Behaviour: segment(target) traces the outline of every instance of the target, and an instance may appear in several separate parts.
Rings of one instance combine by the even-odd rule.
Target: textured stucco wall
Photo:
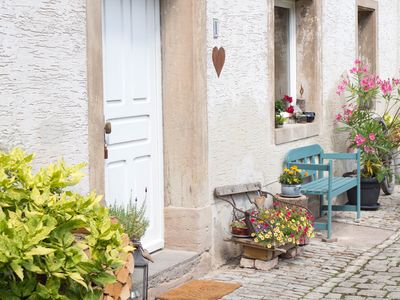
[[[270,35],[268,27],[271,7],[268,0],[243,1],[239,0],[208,0],[207,12],[208,20],[208,121],[209,143],[209,172],[210,198],[214,188],[223,185],[260,181],[265,184],[276,180],[281,170],[281,164],[284,155],[289,149],[318,142],[328,151],[345,151],[344,143],[334,131],[334,117],[344,100],[336,95],[336,87],[342,74],[352,65],[356,55],[356,0],[325,0],[322,5],[322,31],[321,42],[322,46],[321,93],[320,97],[322,102],[321,131],[319,136],[276,146],[274,142],[274,133],[272,108],[274,97],[269,85],[272,75],[268,57],[271,53],[269,39]],[[385,76],[391,76],[398,71],[398,63],[388,63],[388,59],[398,59],[398,33],[393,27],[399,10],[392,10],[393,6],[397,7],[397,0],[381,0],[379,8],[379,52],[380,69]],[[231,216],[231,208],[215,199],[213,206],[213,241],[214,263],[218,264],[223,261],[225,255],[233,254],[235,246],[222,241],[228,233],[227,223]],[[214,46],[224,46],[226,51],[226,62],[220,78],[216,77],[211,58],[211,51]],[[220,19],[220,38],[214,39],[212,33],[212,18]],[[336,172],[341,173],[344,166],[336,165]],[[278,185],[269,186],[270,190],[277,191]]]
[[[62,156],[70,163],[88,161],[88,133],[86,83],[86,21],[85,0],[1,0],[0,6],[0,146],[9,148],[17,145],[37,154],[37,165],[45,164]],[[81,183],[81,189],[86,190],[88,186],[87,179]]]
[[[379,26],[378,29],[378,60],[379,62],[378,71],[383,79],[384,78],[395,76],[399,77],[400,59],[399,55],[400,47],[400,41],[399,37],[400,29],[400,13],[399,9],[400,5],[400,1],[396,0],[379,0],[378,17]]]

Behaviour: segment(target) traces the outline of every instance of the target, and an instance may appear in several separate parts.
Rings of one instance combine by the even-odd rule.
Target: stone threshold
[[[194,278],[200,277],[210,271],[211,265],[211,258],[208,252],[199,253],[197,252],[177,250],[168,249],[164,249],[152,254],[152,256],[155,261],[154,263],[149,263],[149,299],[155,299],[159,294],[186,282]]]
[[[175,270],[180,265],[187,263],[194,260],[201,255],[200,253],[189,251],[174,250],[168,249],[164,249],[151,254],[154,260],[154,263],[149,262],[149,282],[153,281],[153,279],[157,278],[161,274],[167,274],[167,273]]]
[[[320,125],[318,121],[314,121],[313,123],[295,124],[286,124],[281,128],[275,128],[275,144],[277,145],[308,138],[319,135],[320,131]]]

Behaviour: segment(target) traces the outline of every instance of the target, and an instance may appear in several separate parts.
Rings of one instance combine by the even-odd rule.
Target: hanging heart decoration
[[[225,51],[223,47],[217,48],[219,47],[214,47],[212,53],[212,58],[215,69],[218,77],[220,77],[221,72],[225,62]]]

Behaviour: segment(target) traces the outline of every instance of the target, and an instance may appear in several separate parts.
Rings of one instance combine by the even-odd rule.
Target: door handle
[[[112,131],[112,129],[111,122],[106,122],[104,128],[104,130],[106,134],[110,134]]]

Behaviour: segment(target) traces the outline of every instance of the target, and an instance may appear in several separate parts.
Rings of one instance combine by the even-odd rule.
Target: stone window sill
[[[277,145],[308,138],[319,135],[319,131],[320,127],[318,122],[314,121],[313,123],[297,124],[286,124],[281,128],[275,128],[275,144]]]

